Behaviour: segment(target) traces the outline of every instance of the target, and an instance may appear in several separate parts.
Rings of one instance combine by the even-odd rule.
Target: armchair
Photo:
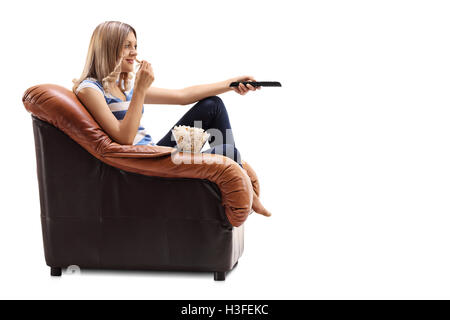
[[[62,268],[74,265],[88,269],[128,269],[193,271],[214,272],[214,280],[225,280],[226,273],[236,265],[243,252],[244,244],[244,222],[252,210],[253,203],[259,193],[259,184],[255,173],[247,163],[243,160],[244,169],[230,159],[218,154],[196,154],[177,152],[174,148],[159,146],[120,145],[110,139],[72,92],[61,86],[47,84],[30,87],[24,94],[22,99],[26,109],[31,114],[35,144],[45,260],[53,276],[60,276]],[[210,158],[208,162],[194,161],[199,157]]]

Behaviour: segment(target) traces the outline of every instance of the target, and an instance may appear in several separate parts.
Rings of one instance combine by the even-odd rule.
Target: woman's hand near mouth
[[[139,90],[145,91],[152,84],[154,80],[154,77],[153,70],[150,63],[146,61],[142,60],[144,61],[140,62],[140,66],[141,66],[136,74],[136,78],[135,85],[136,89]]]

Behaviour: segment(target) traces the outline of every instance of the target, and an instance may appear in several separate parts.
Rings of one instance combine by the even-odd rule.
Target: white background
[[[12,1],[0,12],[2,88],[1,156],[0,298],[46,298],[230,299],[343,299],[450,298],[450,154],[449,150],[450,12],[447,1],[76,1],[42,1]],[[262,203],[274,214],[269,219],[252,213],[245,224],[245,250],[237,268],[229,274],[225,282],[215,282],[210,273],[148,272],[83,272],[78,276],[50,277],[44,258],[34,143],[30,114],[24,109],[21,99],[26,88],[37,84],[52,83],[70,88],[72,79],[81,75],[91,34],[97,25],[105,20],[117,20],[129,23],[136,29],[140,56],[151,62],[155,73],[154,87],[177,88],[225,80],[234,76],[251,75],[257,80],[281,81],[283,88],[267,88],[241,96],[233,91],[220,95],[228,109],[237,144],[244,159],[252,165],[260,178]],[[147,105],[142,122],[158,141],[191,106]]]

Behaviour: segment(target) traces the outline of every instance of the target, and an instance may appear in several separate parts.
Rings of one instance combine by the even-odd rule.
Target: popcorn
[[[199,153],[208,139],[210,134],[205,132],[202,128],[191,127],[182,125],[184,126],[176,126],[172,129],[172,133],[176,140],[178,149],[183,152]]]

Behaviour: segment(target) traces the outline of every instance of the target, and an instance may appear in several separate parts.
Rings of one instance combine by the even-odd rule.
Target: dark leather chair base
[[[225,272],[232,269],[243,252],[243,225],[234,228],[228,220],[221,202],[220,190],[215,183],[202,179],[153,177],[125,171],[111,166],[96,158],[56,127],[32,115],[33,128],[35,141],[45,259],[51,270],[51,276],[61,276],[61,269],[73,265],[89,269],[130,269],[203,271],[214,272],[215,280],[225,280]]]

